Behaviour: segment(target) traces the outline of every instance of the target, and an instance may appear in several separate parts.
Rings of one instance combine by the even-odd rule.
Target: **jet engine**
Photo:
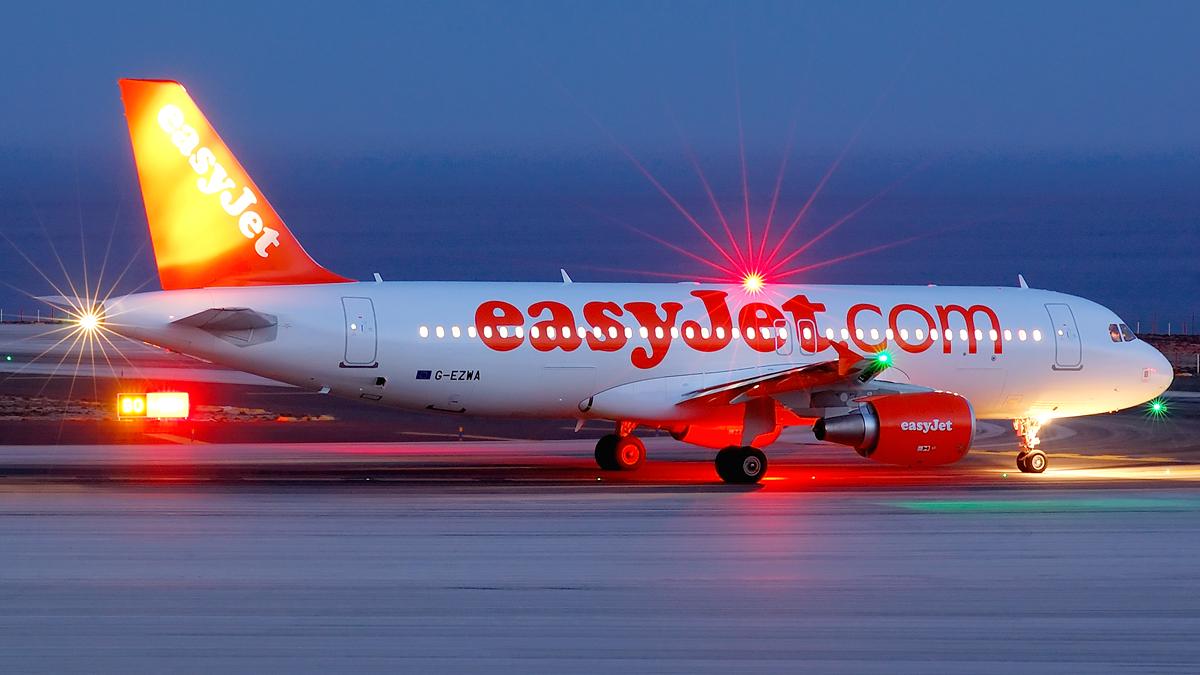
[[[813,426],[815,438],[854,447],[861,456],[883,463],[907,466],[930,466],[954,463],[966,455],[975,436],[975,417],[969,402],[961,396],[943,391],[881,395],[860,399],[861,406],[850,414],[820,419]]]

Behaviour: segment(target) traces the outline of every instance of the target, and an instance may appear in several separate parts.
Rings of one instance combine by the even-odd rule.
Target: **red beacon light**
[[[742,279],[742,286],[745,291],[752,295],[757,294],[762,291],[765,285],[765,280],[762,274],[757,272],[747,272]]]
[[[146,393],[123,393],[117,395],[117,419],[156,419],[160,420],[185,419],[189,416],[190,410],[189,394],[185,392],[150,392]]]

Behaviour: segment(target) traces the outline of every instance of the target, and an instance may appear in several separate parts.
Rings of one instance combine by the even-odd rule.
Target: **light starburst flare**
[[[1165,420],[1168,416],[1170,412],[1168,401],[1160,396],[1147,403],[1145,411],[1147,416],[1151,419],[1157,421]]]
[[[765,285],[765,280],[762,274],[758,272],[747,272],[742,279],[742,286],[744,290],[750,294],[756,294],[762,291]]]
[[[80,329],[86,332],[93,332],[99,329],[101,322],[100,316],[93,310],[89,310],[78,316],[76,321]]]

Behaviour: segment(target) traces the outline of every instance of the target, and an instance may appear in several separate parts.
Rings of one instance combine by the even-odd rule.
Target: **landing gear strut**
[[[1016,464],[1019,470],[1025,473],[1041,473],[1045,471],[1047,466],[1047,454],[1036,447],[1041,443],[1038,434],[1042,422],[1027,418],[1012,421],[1014,429],[1017,433],[1020,449],[1016,460]]]
[[[739,484],[755,484],[765,475],[767,468],[767,462],[765,454],[759,449],[748,446],[728,446],[718,452],[715,460],[716,470],[721,479],[728,483]]]
[[[617,433],[605,435],[598,440],[595,450],[595,459],[597,464],[601,469],[611,471],[631,471],[639,468],[645,459],[646,454],[645,445],[636,437],[631,434],[636,425],[626,422],[618,423]]]

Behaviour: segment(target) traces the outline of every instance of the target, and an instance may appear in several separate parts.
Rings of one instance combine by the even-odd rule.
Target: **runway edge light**
[[[118,419],[135,419],[144,418],[165,420],[170,419],[187,419],[190,413],[190,401],[188,392],[152,392],[144,394],[134,393],[118,393],[117,408]]]
[[[117,394],[117,415],[118,419],[123,419],[146,418],[146,394],[124,393]]]
[[[186,419],[189,415],[190,404],[188,392],[151,392],[146,395],[147,416],[156,419]]]

